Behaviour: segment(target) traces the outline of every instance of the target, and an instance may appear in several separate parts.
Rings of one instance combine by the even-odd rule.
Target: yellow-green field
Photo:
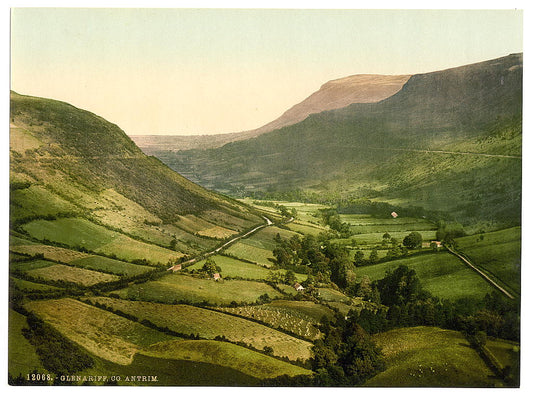
[[[245,279],[263,280],[267,280],[270,273],[273,272],[282,275],[286,274],[286,270],[281,269],[272,271],[267,268],[259,265],[241,261],[240,260],[222,255],[215,255],[210,257],[221,269],[221,275],[224,277],[237,277]],[[201,269],[205,263],[205,260],[202,260],[187,268],[189,269],[194,270]],[[304,281],[308,275],[296,274],[296,278],[300,282]]]
[[[121,298],[166,303],[172,303],[182,301],[196,303],[207,302],[211,304],[222,305],[227,305],[234,301],[240,303],[254,303],[261,295],[266,294],[271,298],[279,298],[283,295],[265,283],[255,281],[235,280],[223,280],[216,281],[209,278],[202,278],[194,277],[178,274],[170,274],[155,281],[151,281],[141,284],[135,284],[121,290],[115,291]]]
[[[175,259],[184,255],[180,253],[154,245],[135,240],[122,234],[92,223],[84,219],[76,218],[64,218],[53,221],[41,220],[33,221],[24,225],[23,229],[33,237],[39,240],[47,240],[59,243],[65,244],[70,247],[83,247],[89,250],[105,254],[113,254],[122,259],[126,260],[145,259],[155,264],[159,263],[165,264],[171,259]]]
[[[27,271],[27,274],[33,277],[49,281],[63,281],[89,286],[99,283],[117,281],[120,277],[113,275],[90,270],[77,268],[72,266],[68,266],[60,264],[53,264],[53,265]]]
[[[414,327],[397,329],[372,336],[377,345],[383,349],[387,366],[386,370],[367,381],[365,386],[384,387],[390,386],[399,387],[487,387],[501,384],[479,356],[477,352],[469,346],[468,342],[460,332],[431,327]]]
[[[26,304],[27,310],[34,312],[69,339],[81,346],[94,355],[118,364],[125,365],[131,364],[134,356],[142,348],[158,342],[174,338],[104,310],[80,302],[70,298],[55,300],[47,300],[33,301]]]
[[[243,342],[261,350],[266,346],[272,347],[275,355],[282,357],[286,356],[292,360],[300,359],[305,360],[310,358],[310,350],[311,344],[263,325],[234,316],[211,310],[185,305],[169,305],[149,302],[129,301],[117,299],[99,297],[90,299],[91,302],[96,302],[134,316],[141,320],[146,319],[161,327],[167,327],[173,331],[188,335],[198,335],[203,338],[212,339],[218,336],[223,336],[232,342]]]
[[[148,348],[143,350],[144,355],[161,358],[189,360],[220,365],[231,368],[260,379],[271,378],[283,375],[295,376],[298,375],[311,375],[311,371],[271,357],[250,350],[236,345],[224,342],[207,340],[184,340],[182,341],[173,341],[163,342],[153,345]]]

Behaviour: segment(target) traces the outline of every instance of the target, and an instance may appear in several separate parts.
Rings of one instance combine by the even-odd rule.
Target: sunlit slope
[[[41,241],[46,240],[76,248],[87,248],[112,256],[121,246],[132,250],[149,251],[148,245],[158,252],[156,256],[166,257],[173,252],[177,255],[196,253],[212,247],[222,240],[263,221],[246,206],[200,187],[170,169],[155,158],[144,155],[119,127],[91,113],[54,100],[25,96],[11,92],[10,153],[11,227]],[[121,258],[130,260],[143,257],[134,252]],[[85,238],[81,237],[85,224],[93,231]],[[70,227],[54,224],[63,219]]]

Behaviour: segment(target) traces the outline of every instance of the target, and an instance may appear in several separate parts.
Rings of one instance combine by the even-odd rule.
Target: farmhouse
[[[431,244],[435,244],[433,245],[437,248],[442,248],[443,246],[441,242],[442,241],[431,241]]]
[[[297,291],[303,291],[304,289],[304,287],[298,283],[295,283],[293,286],[293,288]]]
[[[182,270],[182,264],[176,264],[174,265],[167,270],[172,270],[174,272],[181,270]]]
[[[391,216],[394,218],[397,218],[398,216],[399,215],[395,212],[391,212]]]
[[[213,274],[213,278],[215,281],[219,281],[217,280],[221,279],[221,277],[219,273],[215,273]]]

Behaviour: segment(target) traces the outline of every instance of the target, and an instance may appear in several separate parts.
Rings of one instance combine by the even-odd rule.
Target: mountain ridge
[[[396,94],[376,103],[355,103],[343,108],[312,114],[299,123],[247,140],[229,143],[217,149],[180,151],[175,153],[160,151],[157,155],[167,164],[193,180],[208,187],[236,195],[284,194],[291,191],[315,193],[338,198],[351,196],[393,200],[397,192],[407,201],[436,208],[444,207],[452,213],[467,214],[476,197],[486,197],[487,205],[508,208],[496,217],[501,218],[506,214],[516,221],[520,216],[520,159],[487,158],[481,159],[452,153],[469,152],[521,156],[522,74],[522,54],[513,54],[505,57],[411,77]],[[491,212],[479,206],[476,216],[486,217]],[[450,197],[463,197],[456,205],[450,202]],[[398,149],[423,151],[419,153],[403,153]],[[462,176],[454,183],[453,172]],[[412,164],[408,170],[403,164]],[[484,177],[476,179],[476,173]]]
[[[154,150],[160,149],[177,150],[214,148],[222,146],[226,143],[249,139],[286,126],[296,124],[312,114],[344,107],[354,103],[371,103],[381,101],[398,92],[411,75],[391,75],[357,74],[325,82],[320,88],[305,99],[287,110],[278,118],[256,129],[245,131],[225,134],[180,136],[176,135],[165,136],[149,135],[132,135],[131,138],[148,154],[152,154]]]

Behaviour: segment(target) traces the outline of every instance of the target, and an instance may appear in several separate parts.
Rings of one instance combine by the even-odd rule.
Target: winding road
[[[217,248],[209,252],[179,264],[180,265],[179,270],[183,266],[187,265],[192,264],[201,259],[204,259],[219,252],[223,249],[241,239],[246,238],[246,237],[260,229],[273,225],[273,223],[270,219],[265,216],[263,216],[266,222],[266,223],[258,226],[250,230],[244,234],[236,237],[226,242]],[[171,267],[166,270],[174,270],[176,265]],[[293,220],[292,217],[289,222]]]

